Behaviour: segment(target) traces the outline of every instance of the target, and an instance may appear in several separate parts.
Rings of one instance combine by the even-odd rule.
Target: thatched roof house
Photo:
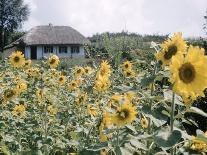
[[[6,58],[12,51],[20,49],[24,52],[26,58],[35,59],[40,59],[49,56],[52,52],[60,57],[84,57],[85,55],[85,51],[83,45],[86,44],[90,44],[90,41],[77,31],[74,29],[68,26],[53,26],[50,24],[46,26],[37,26],[33,28],[22,37],[9,45],[5,47],[4,54]]]

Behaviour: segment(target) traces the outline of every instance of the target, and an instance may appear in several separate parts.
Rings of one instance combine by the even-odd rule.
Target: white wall
[[[81,46],[79,48],[79,53],[74,53],[73,52],[72,57],[78,58],[76,57],[85,57],[85,53],[84,48],[85,47]]]
[[[26,46],[25,49],[25,58],[30,59],[31,57],[31,48],[28,46]]]
[[[53,53],[44,53],[44,46],[37,46],[37,59],[42,59],[44,57],[48,58],[51,54],[55,54],[60,58],[67,58],[65,57],[71,58],[71,47],[69,46],[67,46],[67,53],[59,53],[59,46],[55,46],[57,45],[53,46]],[[75,58],[80,57],[85,57],[85,53],[84,48],[83,46],[80,46],[79,51],[80,49],[79,53],[72,53],[72,58],[75,57]],[[31,48],[28,46],[26,46],[25,49],[25,57],[28,59],[32,58],[31,57]]]
[[[43,55],[43,47],[41,46],[37,46],[37,59],[42,59]]]

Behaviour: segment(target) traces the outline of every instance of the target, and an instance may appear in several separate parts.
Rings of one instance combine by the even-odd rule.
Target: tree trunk
[[[3,28],[0,28],[0,52],[3,53],[4,41],[4,32]]]

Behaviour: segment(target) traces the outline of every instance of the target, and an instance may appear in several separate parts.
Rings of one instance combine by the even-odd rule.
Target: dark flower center
[[[125,68],[128,68],[129,66],[129,64],[125,64]]]
[[[196,74],[194,66],[190,63],[186,63],[182,65],[179,69],[179,76],[182,81],[187,84],[192,82],[195,78],[195,72]]]
[[[15,62],[19,62],[20,60],[21,59],[17,56],[15,56],[14,59]]]
[[[6,98],[12,98],[15,94],[15,92],[11,90],[9,90],[6,92],[5,93]]]
[[[55,63],[56,61],[56,59],[52,58],[50,62],[51,65]]]
[[[129,116],[129,110],[127,109],[122,109],[119,113],[118,115],[119,119],[123,120],[124,119],[128,118]]]
[[[131,72],[127,72],[127,76],[131,76]]]
[[[81,73],[81,69],[78,69],[77,72],[78,74]]]
[[[177,47],[174,45],[173,45],[169,47],[167,51],[165,51],[164,58],[168,60],[172,58],[172,56],[174,56],[177,52]]]

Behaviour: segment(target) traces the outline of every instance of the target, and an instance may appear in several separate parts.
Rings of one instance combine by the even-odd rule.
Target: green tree
[[[15,30],[22,26],[22,22],[23,22],[27,20],[29,14],[29,10],[28,5],[24,4],[23,0],[0,0],[0,52],[3,52],[3,48],[5,44],[5,40],[8,36],[10,34]]]

